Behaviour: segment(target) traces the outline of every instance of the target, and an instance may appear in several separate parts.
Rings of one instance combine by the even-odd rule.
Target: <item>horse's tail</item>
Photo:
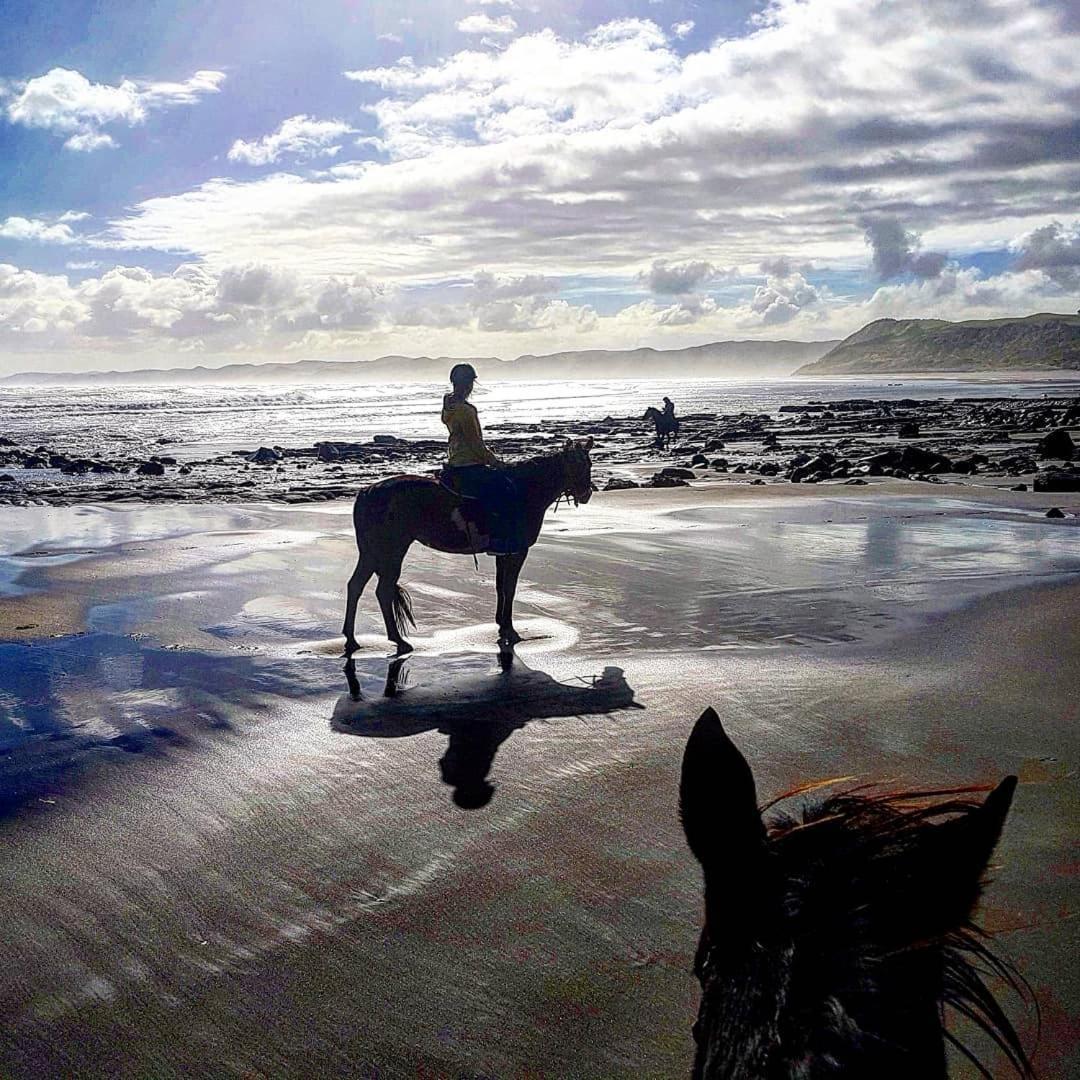
[[[398,628],[409,627],[415,630],[416,626],[413,610],[411,596],[407,589],[398,583],[395,587],[395,593],[393,603],[393,611]]]

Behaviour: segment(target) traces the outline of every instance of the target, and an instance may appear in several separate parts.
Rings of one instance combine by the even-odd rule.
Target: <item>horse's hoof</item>
[[[359,643],[354,639],[346,639],[344,646],[344,657],[348,658],[359,649]]]
[[[401,641],[397,643],[396,654],[398,656],[403,656],[413,652],[414,648],[408,641]]]
[[[509,631],[511,632],[499,634],[498,645],[513,646],[524,640],[521,635],[514,630]]]

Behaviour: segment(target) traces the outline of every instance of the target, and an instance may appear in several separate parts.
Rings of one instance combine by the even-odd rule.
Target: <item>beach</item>
[[[689,971],[701,918],[701,873],[685,846],[676,811],[679,760],[692,722],[711,704],[752,764],[763,802],[810,781],[839,777],[895,788],[995,782],[1010,772],[1022,779],[982,907],[982,921],[1035,990],[1043,1018],[1035,1060],[1043,1076],[1067,1075],[1080,1061],[1071,1024],[1080,996],[1075,979],[1076,722],[1080,689],[1078,496],[1054,494],[1066,517],[1046,519],[1047,494],[876,477],[864,486],[696,480],[678,488],[599,492],[587,506],[552,512],[523,572],[516,621],[525,639],[510,660],[495,650],[493,564],[414,549],[404,567],[419,621],[413,658],[392,662],[371,593],[361,600],[355,668],[345,672],[339,629],[343,589],[355,552],[347,503],[7,507],[0,571],[0,657],[6,714],[26,737],[7,743],[2,882],[6,1023],[0,1038],[0,1070],[7,1075],[675,1076],[689,1073],[699,986]],[[1034,1046],[1034,1014],[1009,998],[1009,1011]]]

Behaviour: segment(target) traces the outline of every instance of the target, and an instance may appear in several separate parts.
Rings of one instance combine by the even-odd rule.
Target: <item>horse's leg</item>
[[[513,645],[523,640],[513,626],[513,606],[519,575],[527,556],[527,551],[500,557],[498,561],[505,559],[501,600],[502,604],[499,622],[499,643]]]
[[[507,561],[510,556],[499,554],[496,558],[496,572],[495,579],[497,599],[496,604],[496,622],[501,634],[504,619],[505,603],[505,586]]]
[[[349,580],[347,588],[347,600],[343,631],[345,638],[345,651],[346,657],[350,655],[359,647],[354,635],[356,608],[362,593],[373,573],[374,569],[361,553],[358,559],[355,570]]]
[[[377,568],[378,578],[376,593],[384,619],[388,639],[396,645],[398,656],[413,651],[413,646],[404,638],[399,629],[394,609],[404,552],[384,562]]]

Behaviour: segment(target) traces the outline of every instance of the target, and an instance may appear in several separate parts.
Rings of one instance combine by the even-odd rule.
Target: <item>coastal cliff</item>
[[[839,343],[824,356],[798,369],[797,375],[829,375],[863,373],[1023,370],[1080,370],[1080,315],[1041,313],[1019,318],[954,322],[932,319],[884,319],[873,321]]]

